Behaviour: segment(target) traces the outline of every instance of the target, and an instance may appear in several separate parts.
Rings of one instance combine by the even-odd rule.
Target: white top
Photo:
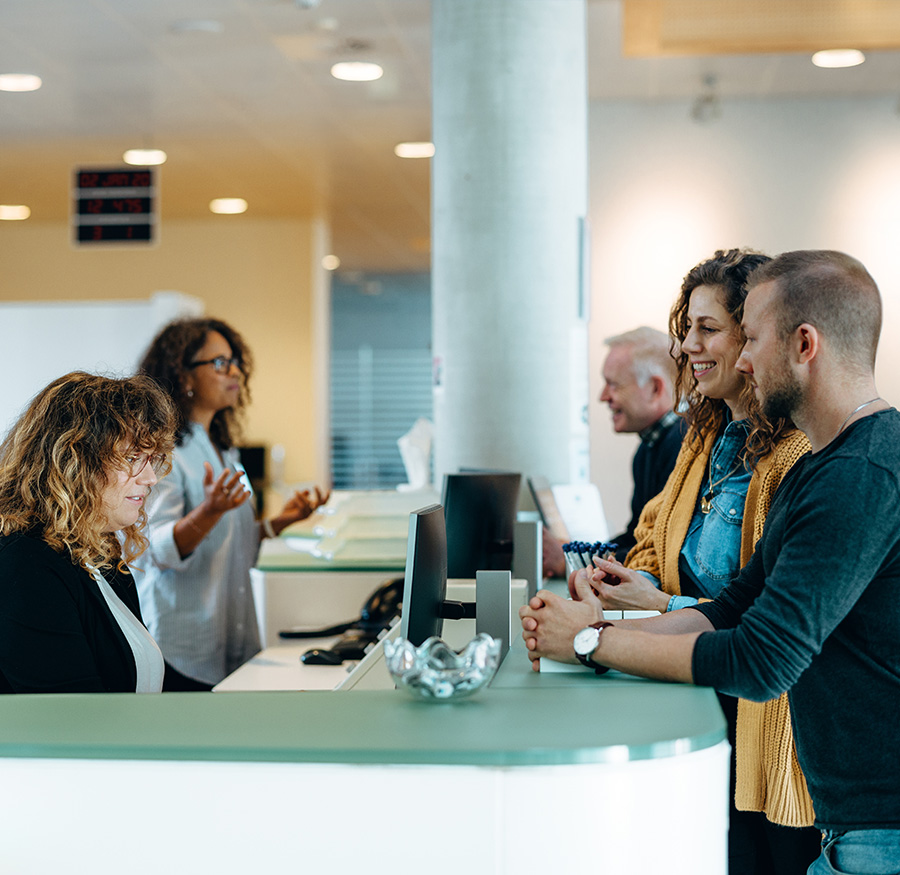
[[[136,693],[159,693],[162,689],[165,666],[161,651],[145,627],[117,595],[108,582],[96,568],[90,567],[91,574],[98,585],[99,589],[132,650],[136,668]]]
[[[172,471],[154,487],[148,505],[150,550],[137,559],[133,568],[143,616],[149,630],[161,648],[166,661],[182,674],[207,684],[216,684],[260,650],[259,635],[250,582],[250,568],[255,564],[259,546],[259,528],[255,520],[252,499],[225,514],[191,554],[181,559],[173,535],[174,524],[204,500],[204,462],[209,462],[216,477],[225,469],[242,470],[236,449],[223,452],[224,465],[203,426],[194,422],[182,445],[175,448]]]

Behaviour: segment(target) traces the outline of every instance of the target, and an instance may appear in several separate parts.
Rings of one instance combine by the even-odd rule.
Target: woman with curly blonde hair
[[[175,429],[174,410],[165,393],[149,378],[113,379],[75,371],[52,382],[35,397],[0,446],[0,693],[49,692],[159,692],[165,668],[159,649],[143,625],[135,586],[127,567],[148,545],[141,528],[146,524],[145,502],[157,479],[168,470]]]

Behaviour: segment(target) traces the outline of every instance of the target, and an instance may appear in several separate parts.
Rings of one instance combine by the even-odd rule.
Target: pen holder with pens
[[[591,543],[580,541],[573,541],[562,545],[566,568],[567,578],[573,572],[583,568],[594,568],[593,561],[595,557],[609,560],[615,558],[615,552],[618,546],[616,543],[597,542]]]

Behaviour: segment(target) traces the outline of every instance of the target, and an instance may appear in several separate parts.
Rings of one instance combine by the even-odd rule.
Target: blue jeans
[[[822,853],[809,868],[806,875],[898,875],[900,871],[900,830],[877,829],[873,830],[856,830],[845,832],[827,831],[823,832]]]

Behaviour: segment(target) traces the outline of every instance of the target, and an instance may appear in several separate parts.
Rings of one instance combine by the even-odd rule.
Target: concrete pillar
[[[436,482],[460,466],[493,467],[545,475],[553,482],[571,482],[587,474],[587,369],[585,315],[587,238],[583,225],[587,210],[586,10],[584,0],[432,0],[433,127],[432,248],[435,452]]]

